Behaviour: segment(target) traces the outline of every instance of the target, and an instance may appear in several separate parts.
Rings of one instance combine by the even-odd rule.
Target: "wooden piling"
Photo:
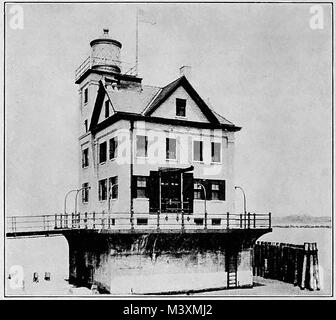
[[[303,259],[302,268],[301,284],[300,287],[303,290],[305,288],[306,278],[307,260],[308,247],[308,243],[304,243]]]
[[[313,262],[314,268],[314,274],[315,286],[316,290],[320,290],[320,279],[319,268],[318,257],[318,253],[317,244],[315,243],[313,244],[314,248]]]
[[[294,266],[293,275],[293,282],[294,286],[297,286],[298,284],[298,250],[296,247],[294,250],[294,263],[293,268]]]

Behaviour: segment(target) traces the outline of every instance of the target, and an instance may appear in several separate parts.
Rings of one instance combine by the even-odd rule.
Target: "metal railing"
[[[123,61],[106,58],[92,56],[88,56],[80,65],[76,70],[75,73],[75,81],[76,81],[88,70],[97,65],[102,66],[108,66],[115,65],[119,67],[121,67],[120,68],[124,74],[132,75],[136,75],[136,67],[134,63],[131,63]]]
[[[173,231],[202,230],[206,229],[213,230],[244,229],[267,229],[271,228],[271,213],[267,214],[248,213],[246,217],[242,214],[234,214],[230,213],[222,214],[209,214],[207,218],[207,224],[204,220],[204,214],[187,214],[183,210],[173,213],[164,212],[138,213],[125,213],[91,212],[63,214],[7,217],[7,234],[43,232],[79,229],[96,230],[109,230],[119,232],[137,230],[169,230]]]

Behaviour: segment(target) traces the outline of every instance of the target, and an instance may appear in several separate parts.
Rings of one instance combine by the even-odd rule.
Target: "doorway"
[[[161,179],[161,212],[179,212],[181,209],[181,173],[170,173],[168,174],[162,174]]]

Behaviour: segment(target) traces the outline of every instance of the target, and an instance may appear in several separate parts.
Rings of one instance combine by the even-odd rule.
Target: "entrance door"
[[[161,179],[161,212],[177,212],[181,210],[181,173],[169,173],[165,174],[162,174]]]

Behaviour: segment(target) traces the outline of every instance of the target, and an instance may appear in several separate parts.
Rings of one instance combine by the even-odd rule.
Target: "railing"
[[[115,65],[119,66],[122,70],[127,70],[123,72],[124,74],[135,75],[136,71],[136,67],[134,64],[123,61],[110,59],[109,58],[95,57],[96,56],[90,57],[90,56],[86,58],[76,70],[75,73],[75,81],[77,81],[86,71],[90,69],[94,66],[96,65],[103,66],[108,66]]]
[[[247,215],[227,213],[225,214],[209,214],[207,220],[206,224],[204,220],[204,214],[188,214],[183,211],[173,213],[153,212],[149,214],[147,213],[125,213],[91,212],[63,214],[7,217],[7,234],[26,233],[57,231],[78,229],[97,230],[109,230],[119,232],[137,230],[169,230],[173,231],[200,230],[208,229],[213,230],[244,229],[267,229],[271,228],[271,213],[265,214],[248,213]]]

